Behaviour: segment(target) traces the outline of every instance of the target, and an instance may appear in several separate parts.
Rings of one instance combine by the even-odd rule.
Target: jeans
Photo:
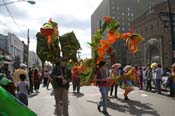
[[[169,85],[170,87],[170,96],[174,96],[175,94],[175,82],[174,84],[172,80],[171,80]]]
[[[160,95],[161,91],[161,79],[156,79],[156,90]]]
[[[107,111],[107,99],[108,91],[108,87],[103,86],[99,87],[99,89],[101,94],[101,98],[102,98],[100,102],[99,101],[99,105],[103,107],[103,111]]]
[[[18,98],[21,102],[27,106],[28,106],[28,98],[26,94],[20,93],[19,95],[18,93]]]

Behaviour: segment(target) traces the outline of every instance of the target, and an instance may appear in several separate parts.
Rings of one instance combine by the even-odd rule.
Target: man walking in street
[[[68,96],[69,82],[70,82],[72,77],[71,72],[71,71],[67,65],[67,60],[66,58],[62,58],[61,60],[61,64],[56,64],[56,65],[53,70],[52,74],[50,76],[52,80],[53,91],[55,99],[56,105],[56,112],[57,116],[69,116],[68,109],[68,101],[69,103]]]
[[[97,69],[96,76],[95,80],[97,85],[99,88],[99,90],[101,94],[101,99],[98,105],[97,104],[97,108],[101,113],[101,107],[103,107],[103,109],[102,113],[107,116],[109,116],[108,112],[107,111],[107,105],[108,89],[108,84],[107,80],[108,82],[107,72],[107,68],[105,64],[107,63],[105,61],[101,61],[99,64],[99,67]]]

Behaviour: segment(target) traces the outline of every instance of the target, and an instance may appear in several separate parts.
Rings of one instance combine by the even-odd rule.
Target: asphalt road
[[[161,95],[154,93],[148,92],[134,88],[136,89],[129,94],[130,101],[124,101],[123,98],[123,92],[125,92],[121,89],[119,89],[118,95],[118,99],[110,97],[110,102],[108,102],[108,111],[111,116],[175,116],[175,98],[168,97],[166,92],[162,93],[162,95]],[[81,88],[81,93],[77,94],[73,94],[72,91],[72,87],[70,87],[69,94],[69,102],[70,100],[69,108],[69,112],[70,116],[105,116],[100,112],[98,112],[97,107],[97,102],[98,104],[100,98],[100,94],[98,88],[99,87],[91,86],[84,86],[82,87]],[[29,108],[30,108],[40,116],[54,116],[54,99],[53,95],[50,94],[52,90],[46,90],[46,88],[41,87],[40,92],[39,94],[34,94],[29,97]]]

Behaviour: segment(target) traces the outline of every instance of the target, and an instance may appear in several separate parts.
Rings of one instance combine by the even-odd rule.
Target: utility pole
[[[167,0],[168,4],[168,10],[170,11],[168,11],[170,22],[169,21],[170,25],[171,38],[172,44],[172,63],[175,63],[175,37],[174,32],[173,19],[172,11],[171,6],[172,3],[171,0]]]
[[[29,68],[29,45],[30,41],[29,32],[29,28],[27,31],[27,68]]]

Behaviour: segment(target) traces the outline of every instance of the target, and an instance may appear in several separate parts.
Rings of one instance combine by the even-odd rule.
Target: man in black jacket
[[[50,75],[52,79],[52,83],[54,95],[56,103],[56,112],[57,116],[69,116],[68,109],[68,101],[69,103],[68,96],[69,82],[70,82],[72,77],[70,68],[67,65],[67,60],[66,58],[62,58],[61,63],[56,65],[53,70],[52,74]],[[60,104],[61,103],[63,104]]]

